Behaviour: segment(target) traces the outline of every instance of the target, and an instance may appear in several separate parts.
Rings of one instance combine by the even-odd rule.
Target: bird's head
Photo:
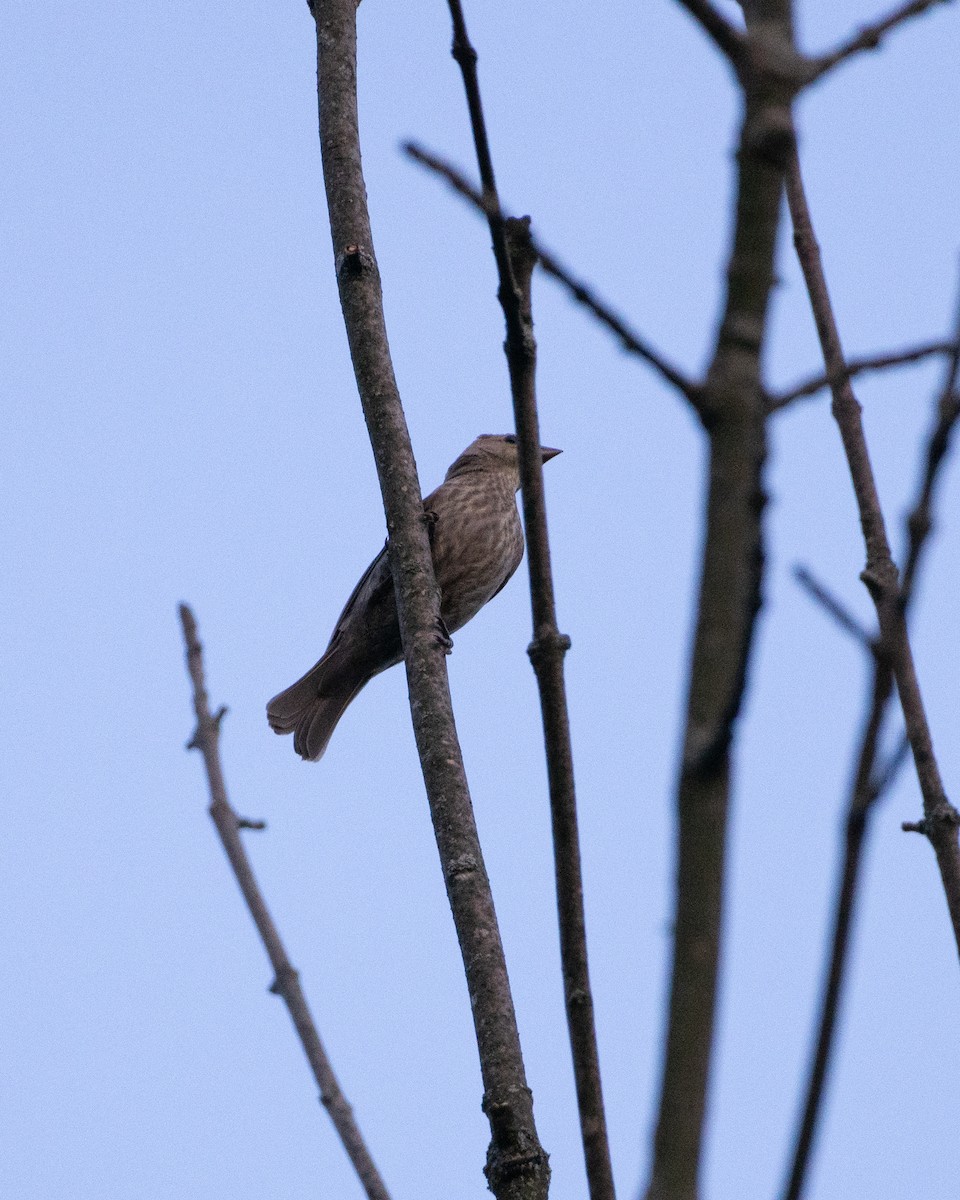
[[[484,434],[477,437],[455,461],[447,472],[446,479],[476,471],[502,471],[510,473],[516,478],[515,487],[519,487],[519,464],[517,442],[515,434],[499,435]],[[562,452],[558,449],[541,446],[541,457],[543,464]]]

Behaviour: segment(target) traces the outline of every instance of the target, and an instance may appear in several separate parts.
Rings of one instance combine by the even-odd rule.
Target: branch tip
[[[950,2],[950,0],[908,0],[883,17],[860,28],[834,50],[814,57],[809,60],[810,73],[808,82],[814,82],[838,65],[862,52],[871,52],[877,50],[886,35],[909,20],[922,15],[937,4]]]
[[[264,822],[249,822],[237,815],[230,804],[224,780],[217,737],[204,735],[216,731],[228,708],[222,706],[212,716],[204,684],[202,650],[193,613],[184,602],[178,608],[187,649],[187,662],[198,725],[188,748],[201,748],[211,802],[209,811],[227,858],[275,974],[275,983],[296,978],[280,935],[270,913],[238,831],[245,827],[258,828],[266,826]],[[340,1096],[340,1102],[329,1106],[331,1120],[369,1200],[391,1200],[369,1152],[331,1066],[302,989],[291,986],[282,996],[317,1085],[332,1096]]]

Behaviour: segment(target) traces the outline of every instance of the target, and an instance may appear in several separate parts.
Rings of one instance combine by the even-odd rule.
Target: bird
[[[515,434],[478,436],[449,467],[443,483],[423,501],[429,531],[433,564],[440,595],[441,641],[448,653],[453,646],[449,635],[461,628],[505,586],[523,559],[524,539],[515,497],[520,485],[518,452]],[[324,655],[305,675],[267,702],[268,725],[278,734],[294,733],[294,750],[306,761],[320,760],[339,721],[352,701],[373,677],[402,661],[403,655],[391,568],[386,545],[360,578],[337,621]],[[541,446],[541,459],[544,464],[562,451]]]

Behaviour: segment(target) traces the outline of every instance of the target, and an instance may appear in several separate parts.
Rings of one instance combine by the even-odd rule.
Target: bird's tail
[[[267,705],[267,714],[270,727],[278,734],[294,733],[294,749],[304,760],[315,761],[322,756],[343,713],[368,680],[364,677],[343,679],[343,671],[333,671],[328,656],[321,660],[299,680],[269,701]]]

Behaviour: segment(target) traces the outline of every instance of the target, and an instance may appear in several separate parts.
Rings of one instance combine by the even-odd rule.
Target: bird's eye
[[[504,441],[509,444],[516,444],[516,440],[517,440],[515,435],[505,435]]]

